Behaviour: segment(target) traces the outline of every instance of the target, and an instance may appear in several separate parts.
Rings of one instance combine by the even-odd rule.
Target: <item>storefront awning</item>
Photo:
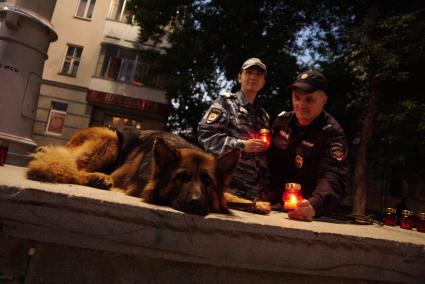
[[[104,104],[111,105],[133,109],[159,114],[163,116],[168,116],[170,109],[169,105],[165,104],[142,99],[115,94],[108,93],[92,90],[88,90],[86,97],[87,102],[92,103],[100,103]]]

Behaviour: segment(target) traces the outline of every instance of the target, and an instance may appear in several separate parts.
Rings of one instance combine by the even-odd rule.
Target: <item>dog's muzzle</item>
[[[181,211],[191,214],[202,215],[207,215],[209,212],[209,207],[206,198],[201,194],[192,193],[177,201],[173,207],[174,208]]]

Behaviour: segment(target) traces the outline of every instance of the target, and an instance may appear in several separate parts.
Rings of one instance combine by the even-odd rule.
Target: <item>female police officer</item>
[[[269,128],[269,119],[268,115],[255,101],[257,94],[265,84],[266,66],[259,58],[250,58],[244,62],[238,74],[238,80],[241,85],[241,90],[235,93],[226,93],[219,96],[214,102],[198,125],[198,140],[205,150],[216,154],[220,154],[225,151],[234,148],[238,148],[242,149],[241,158],[230,182],[228,192],[240,197],[252,200],[259,199],[263,199],[268,188],[268,175],[267,158],[265,152],[268,145],[261,140],[256,138],[262,128]]]

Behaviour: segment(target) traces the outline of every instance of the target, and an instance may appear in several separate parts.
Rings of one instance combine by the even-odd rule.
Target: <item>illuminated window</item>
[[[128,118],[124,117],[120,117],[111,115],[104,115],[103,121],[103,125],[104,127],[113,128],[133,128],[142,129],[142,122],[138,120]]]
[[[92,17],[96,1],[97,0],[80,0],[80,1],[76,14],[77,18],[78,17],[89,19],[93,18]]]
[[[72,76],[76,76],[80,61],[82,53],[83,48],[71,45],[68,45],[64,61],[61,72],[59,73]]]

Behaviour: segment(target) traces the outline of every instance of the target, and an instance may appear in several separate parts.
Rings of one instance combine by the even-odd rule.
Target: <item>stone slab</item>
[[[273,212],[269,217],[236,211],[231,215],[211,214],[205,217],[186,214],[164,207],[143,203],[140,199],[113,192],[104,191],[82,186],[39,183],[25,179],[24,168],[6,165],[0,168],[0,220],[2,224],[2,233],[12,237],[72,247],[144,257],[160,260],[212,267],[224,267],[231,269],[272,273],[276,275],[301,275],[314,278],[331,277],[348,280],[417,283],[422,283],[425,278],[425,234],[395,227],[333,223],[324,219],[305,222],[290,220],[284,212]]]

